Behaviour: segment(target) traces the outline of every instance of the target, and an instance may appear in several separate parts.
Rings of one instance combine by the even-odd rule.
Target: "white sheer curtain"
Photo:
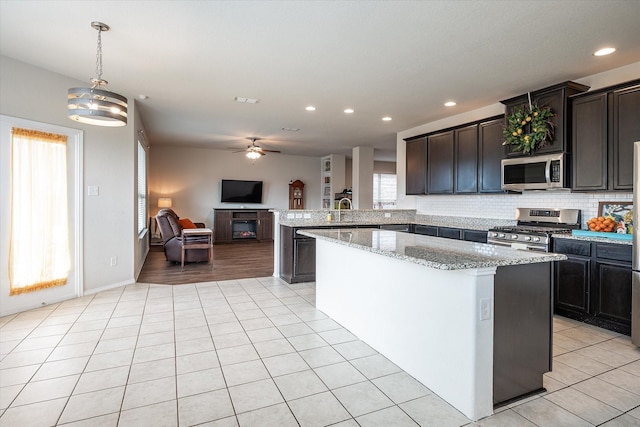
[[[12,128],[12,137],[11,230],[9,260],[10,295],[16,295],[37,290],[66,284],[70,266],[68,219],[67,204],[67,136],[20,128]]]

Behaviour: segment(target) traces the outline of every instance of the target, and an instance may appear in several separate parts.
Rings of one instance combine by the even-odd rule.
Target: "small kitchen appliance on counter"
[[[570,234],[572,230],[580,228],[580,220],[581,214],[579,209],[530,208],[516,208],[517,225],[491,228],[487,235],[487,243],[497,245],[542,252],[549,252],[551,245],[551,234]]]

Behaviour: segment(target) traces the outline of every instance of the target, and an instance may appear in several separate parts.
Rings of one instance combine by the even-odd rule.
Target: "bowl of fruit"
[[[599,232],[614,232],[617,224],[614,218],[608,217],[598,216],[600,217],[594,217],[590,219],[586,222],[588,227],[590,231]]]

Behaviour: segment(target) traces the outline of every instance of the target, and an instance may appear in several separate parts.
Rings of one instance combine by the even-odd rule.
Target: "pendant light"
[[[101,33],[110,29],[109,25],[96,21],[92,21],[90,26],[98,31],[96,63],[96,70],[97,78],[91,78],[92,87],[88,88],[70,88],[68,91],[68,117],[73,120],[83,123],[94,125],[113,127],[125,126],[127,123],[127,98],[118,94],[107,90],[107,81],[102,79],[102,46]]]

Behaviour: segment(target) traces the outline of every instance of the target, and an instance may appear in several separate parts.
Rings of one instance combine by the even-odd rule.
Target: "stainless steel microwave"
[[[568,187],[568,182],[566,182],[565,159],[566,157],[564,153],[556,153],[558,154],[542,155],[503,159],[501,163],[501,186],[503,190],[521,191],[526,190],[536,190],[559,189]]]

